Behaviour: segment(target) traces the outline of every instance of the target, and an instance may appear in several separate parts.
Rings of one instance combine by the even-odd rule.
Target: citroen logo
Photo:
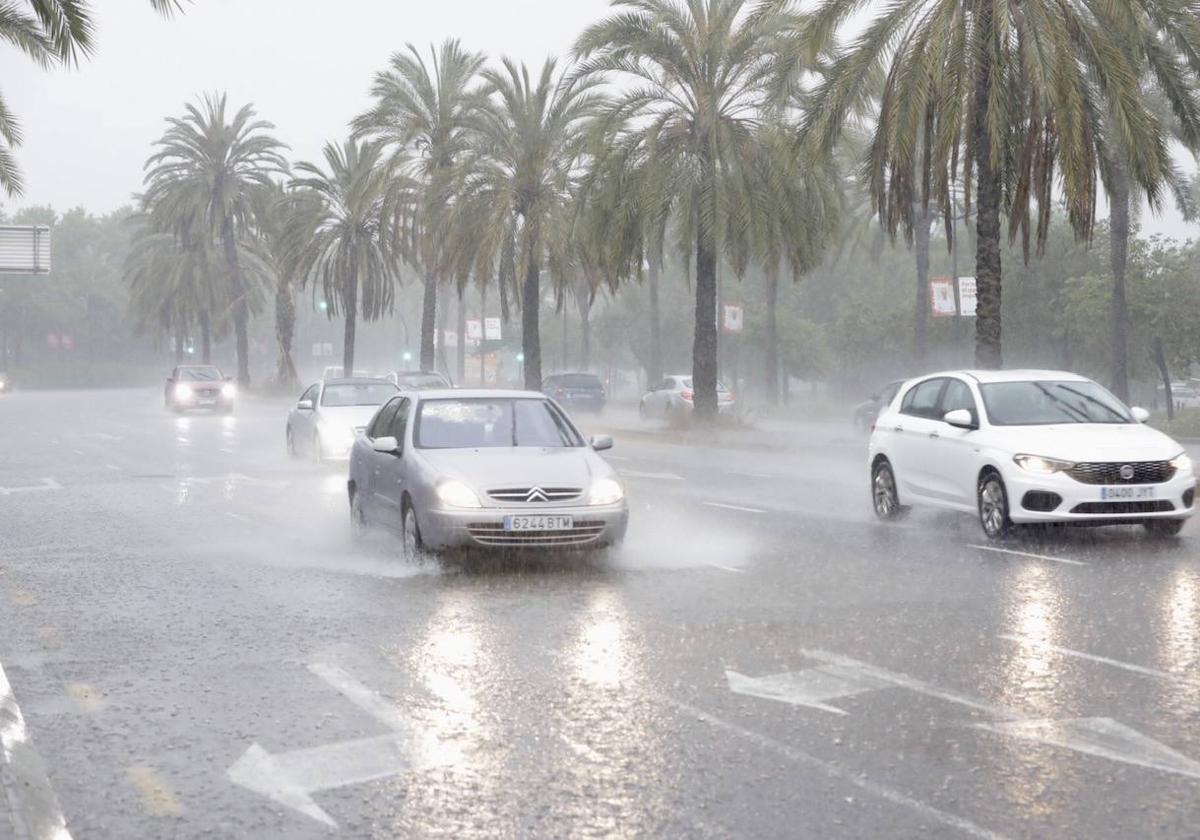
[[[548,497],[542,489],[538,487],[534,487],[528,491],[525,499],[526,503],[545,502],[549,501]]]
[[[1131,465],[1127,464],[1121,466],[1119,470],[1119,474],[1122,480],[1128,481],[1131,480],[1135,477],[1135,468]]]

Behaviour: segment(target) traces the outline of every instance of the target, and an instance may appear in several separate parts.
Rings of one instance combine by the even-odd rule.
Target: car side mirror
[[[977,429],[978,425],[969,410],[965,409],[957,409],[945,413],[943,418],[944,422],[954,427],[969,430]]]
[[[1146,423],[1150,418],[1150,412],[1141,407],[1131,407],[1131,413],[1134,419],[1139,423]]]
[[[614,445],[612,437],[608,435],[595,435],[590,438],[590,445],[594,451],[603,451],[612,449]]]
[[[314,408],[313,401],[305,399],[306,400],[300,400],[297,404],[297,409],[303,411],[310,411]]]
[[[380,453],[398,455],[399,453],[399,444],[396,438],[391,436],[373,438],[372,445],[373,450]]]

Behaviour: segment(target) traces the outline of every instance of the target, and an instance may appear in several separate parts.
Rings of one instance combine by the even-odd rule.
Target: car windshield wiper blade
[[[1054,394],[1046,387],[1041,383],[1034,383],[1035,386],[1054,402],[1063,407],[1068,414],[1072,414],[1078,418],[1075,422],[1080,422],[1084,423],[1091,422],[1091,418],[1085,412],[1059,397]]]
[[[1063,385],[1056,386],[1065,391],[1076,395],[1098,406],[1119,420],[1124,421],[1128,419],[1112,409],[1112,408],[1096,398],[1070,387]]]

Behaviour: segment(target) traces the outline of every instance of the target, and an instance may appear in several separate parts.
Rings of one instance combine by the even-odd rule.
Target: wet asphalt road
[[[869,511],[862,441],[822,425],[786,452],[696,448],[619,432],[612,462],[624,474],[633,510],[628,544],[615,556],[586,560],[406,566],[389,536],[351,547],[342,469],[287,460],[282,449],[286,403],[245,402],[234,417],[166,414],[152,392],[18,393],[0,401],[0,669],[0,742],[0,837],[52,837],[58,806],[74,838],[627,837],[1195,837],[1200,823],[1200,570],[1197,524],[1172,541],[1152,542],[1134,528],[1028,534],[997,551],[986,550],[971,519],[918,512],[894,527],[876,523]]]

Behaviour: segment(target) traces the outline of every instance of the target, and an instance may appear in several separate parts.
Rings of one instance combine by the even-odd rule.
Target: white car
[[[677,374],[665,377],[663,381],[652,385],[648,391],[641,399],[639,406],[639,414],[642,419],[659,418],[668,419],[689,414],[694,409],[694,395],[691,375]],[[717,382],[718,400],[718,412],[722,414],[732,412],[735,404],[734,396],[722,383]]]
[[[295,458],[305,453],[317,461],[347,459],[356,435],[364,430],[380,406],[397,394],[399,389],[393,384],[385,380],[352,378],[323,380],[306,389],[288,415],[286,430],[287,453]]]
[[[1175,535],[1192,513],[1196,481],[1192,463],[1179,443],[1142,423],[1149,417],[1145,409],[1129,408],[1099,384],[1070,372],[1019,371],[952,371],[907,381],[877,420],[868,448],[874,508],[880,519],[894,519],[910,505],[921,504],[976,514],[988,538],[1003,538],[1015,523],[1143,524],[1153,535]]]

